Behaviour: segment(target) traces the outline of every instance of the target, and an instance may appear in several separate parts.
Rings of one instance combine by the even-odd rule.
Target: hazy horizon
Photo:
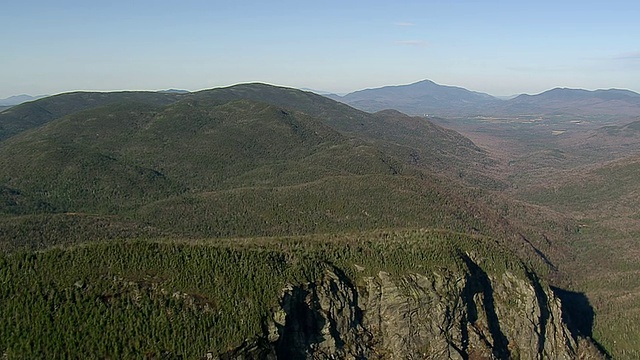
[[[23,94],[38,95],[77,91],[154,90],[176,88],[192,91],[241,83],[258,82],[337,93],[346,93],[367,88],[407,84],[427,79],[443,85],[457,86],[497,96],[509,96],[522,93],[535,94],[557,87],[596,89],[620,88],[640,92],[640,47],[636,39],[640,29],[640,4],[629,1],[586,3],[577,1],[521,3],[497,1],[483,2],[459,1],[454,3],[406,1],[399,4],[376,1],[301,3],[286,0],[271,2],[246,1],[224,2],[188,1],[178,3],[165,1],[90,3],[76,1],[44,2],[14,2],[4,5],[0,18],[0,30],[9,35],[3,42],[3,55],[0,59],[0,98]]]
[[[474,89],[467,88],[454,84],[442,84],[430,79],[422,79],[410,83],[396,84],[387,84],[352,90],[345,92],[334,92],[323,89],[319,89],[302,86],[294,86],[283,84],[276,84],[258,81],[252,82],[243,82],[198,89],[188,89],[181,87],[172,87],[157,89],[75,89],[48,94],[25,94],[25,93],[10,95],[0,99],[5,100],[13,97],[28,96],[38,98],[73,92],[110,92],[133,91],[143,91],[156,92],[170,90],[184,90],[190,92],[196,92],[216,88],[220,88],[244,84],[255,83],[264,83],[270,85],[293,88],[306,91],[316,92],[320,94],[344,95],[361,90],[374,89],[391,86],[398,86],[409,85],[426,80],[430,80],[441,86],[448,86],[461,87],[471,91],[485,93],[485,92]],[[614,89],[621,90],[629,90],[640,94],[640,92],[626,88],[578,88],[562,86],[555,86],[539,92],[529,93],[524,92],[511,94],[494,94],[486,93],[492,96],[498,98],[509,98],[521,95],[535,95],[558,88],[575,89],[591,91],[602,90],[610,90]]]

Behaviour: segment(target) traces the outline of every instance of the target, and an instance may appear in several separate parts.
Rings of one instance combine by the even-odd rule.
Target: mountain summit
[[[488,94],[471,91],[460,87],[440,85],[430,80],[425,80],[406,85],[388,86],[372,89],[367,89],[353,92],[341,97],[333,96],[332,98],[363,110],[373,112],[385,109],[395,109],[411,115],[422,115],[434,113],[441,115],[447,115],[453,111],[457,113],[462,112],[474,113],[479,109],[501,101]]]
[[[13,106],[18,105],[22,103],[31,101],[39,99],[44,97],[47,95],[33,96],[28,95],[24,94],[20,94],[22,95],[18,95],[7,97],[9,98],[0,99],[0,106]]]

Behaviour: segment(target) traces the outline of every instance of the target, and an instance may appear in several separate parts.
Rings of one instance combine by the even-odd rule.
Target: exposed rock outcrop
[[[323,278],[315,282],[284,288],[279,306],[265,324],[265,335],[253,344],[248,344],[220,357],[227,359],[491,359],[571,359],[605,358],[585,339],[575,339],[563,322],[561,303],[548,286],[543,284],[532,272],[521,278],[508,271],[498,275],[489,275],[468,256],[463,255],[466,268],[464,272],[453,272],[445,269],[427,274],[414,273],[402,276],[395,276],[381,271],[375,276],[358,278],[357,285],[337,268],[328,269]]]

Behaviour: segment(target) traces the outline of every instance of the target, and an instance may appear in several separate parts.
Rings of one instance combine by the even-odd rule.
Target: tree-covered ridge
[[[291,113],[266,104],[243,100],[216,106],[203,105],[192,109],[190,103],[180,103],[160,111],[137,103],[123,103],[72,115],[3,142],[0,146],[1,159],[0,178],[6,188],[30,198],[37,198],[60,211],[102,211],[113,213],[190,190],[210,191],[225,187],[247,186],[257,183],[300,183],[328,175],[389,172],[390,157],[361,141],[350,140],[313,118],[301,113]],[[244,179],[240,184],[233,180],[237,177]],[[272,177],[265,171],[277,171]]]
[[[413,118],[394,111],[386,111],[375,114],[370,114],[316,94],[293,89],[261,84],[243,84],[225,88],[219,88],[187,94],[156,93],[148,92],[94,93],[72,93],[59,95],[24,104],[0,115],[0,136],[5,129],[12,134],[0,138],[5,139],[23,132],[86,110],[101,108],[108,112],[111,107],[117,108],[119,103],[134,102],[140,105],[160,108],[176,104],[176,109],[188,115],[188,123],[178,122],[178,126],[192,127],[191,111],[242,100],[265,103],[289,111],[302,112],[315,118],[331,128],[349,137],[357,137],[376,144],[403,161],[458,177],[471,184],[498,187],[504,185],[487,178],[487,172],[491,173],[493,162],[486,153],[461,135],[434,125],[426,119]],[[43,112],[42,119],[33,122],[31,118]],[[126,121],[133,113],[120,118]]]
[[[0,232],[4,248],[41,248],[47,244],[66,244],[88,239],[104,239],[155,234],[196,237],[268,236],[336,232],[396,227],[434,227],[465,231],[484,231],[484,211],[469,210],[465,193],[454,178],[464,180],[470,172],[449,157],[473,158],[469,152],[483,154],[471,142],[461,136],[424,121],[393,112],[367,114],[311,93],[259,84],[250,84],[175,97],[140,93],[96,94],[86,93],[43,99],[55,104],[57,99],[89,102],[95,105],[83,111],[57,104],[71,113],[0,142]],[[482,168],[491,164],[477,159],[474,166]]]

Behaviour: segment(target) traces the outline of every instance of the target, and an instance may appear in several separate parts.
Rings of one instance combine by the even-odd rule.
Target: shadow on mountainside
[[[574,338],[583,337],[589,338],[599,351],[604,354],[608,358],[612,358],[607,350],[592,337],[594,322],[594,311],[586,295],[582,293],[567,290],[551,286],[551,290],[561,301],[563,323],[565,323]]]
[[[462,295],[467,305],[467,321],[474,326],[478,318],[478,305],[483,306],[486,317],[488,331],[493,341],[491,341],[483,336],[482,332],[478,330],[478,334],[486,344],[492,351],[494,358],[499,359],[510,359],[511,355],[508,346],[508,340],[501,329],[495,306],[492,285],[487,273],[465,254],[460,254],[470,273],[470,278],[463,291]],[[476,304],[474,298],[477,293],[482,293],[482,304]],[[469,343],[469,334],[463,330],[463,343]],[[465,348],[461,355],[465,358],[469,358],[468,349]]]

